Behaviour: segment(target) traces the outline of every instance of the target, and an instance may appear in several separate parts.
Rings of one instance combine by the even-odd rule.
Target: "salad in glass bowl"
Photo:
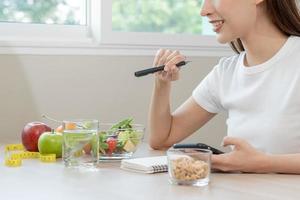
[[[130,158],[137,149],[138,146],[141,142],[144,136],[145,129],[143,125],[139,124],[133,124],[133,119],[129,118],[121,121],[115,124],[111,123],[99,123],[99,154],[100,160],[117,160],[126,158]]]

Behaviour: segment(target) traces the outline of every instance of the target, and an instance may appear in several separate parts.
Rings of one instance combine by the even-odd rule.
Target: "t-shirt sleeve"
[[[213,69],[200,83],[194,90],[192,94],[192,96],[197,103],[203,108],[209,112],[212,113],[218,113],[222,111],[224,111],[224,109],[221,103],[220,94],[220,86],[221,76],[219,66],[221,64],[217,65],[213,68]]]

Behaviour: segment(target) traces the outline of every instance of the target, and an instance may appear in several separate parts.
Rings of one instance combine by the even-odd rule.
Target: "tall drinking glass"
[[[99,139],[98,134],[99,124],[98,120],[87,120],[81,119],[83,120],[75,120],[63,121],[63,160],[66,167],[96,167],[98,163],[99,153]]]

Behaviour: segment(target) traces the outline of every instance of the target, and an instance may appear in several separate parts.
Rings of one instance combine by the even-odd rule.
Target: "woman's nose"
[[[213,13],[214,9],[212,2],[212,0],[203,0],[201,8],[200,15],[204,17],[205,16],[207,16]]]

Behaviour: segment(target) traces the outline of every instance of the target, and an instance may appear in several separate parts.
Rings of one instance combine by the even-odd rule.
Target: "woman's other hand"
[[[164,71],[156,72],[155,75],[157,77],[159,81],[160,80],[164,82],[168,82],[175,81],[179,79],[179,68],[175,65],[180,62],[185,61],[186,57],[184,55],[180,54],[180,52],[176,50],[177,51],[172,51],[168,49],[161,49],[159,50],[158,50],[154,60],[153,66],[156,67],[163,65],[165,65]]]
[[[232,152],[219,155],[212,155],[212,168],[218,170],[226,172],[245,172],[264,173],[266,172],[265,168],[267,164],[267,155],[264,153],[259,151],[252,146],[246,141],[240,138],[229,137],[225,137],[223,141],[223,145],[226,146],[232,145],[234,147]]]

